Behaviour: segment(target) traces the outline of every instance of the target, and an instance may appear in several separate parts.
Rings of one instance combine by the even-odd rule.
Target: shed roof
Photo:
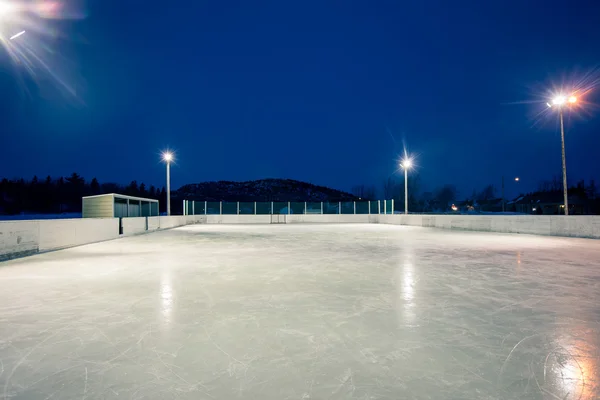
[[[105,194],[89,196],[82,197],[82,199],[94,198],[107,197],[111,197],[115,198],[132,200],[150,202],[154,202],[158,203],[159,201],[155,199],[144,198],[132,196],[124,195],[113,193],[108,193],[110,194]]]

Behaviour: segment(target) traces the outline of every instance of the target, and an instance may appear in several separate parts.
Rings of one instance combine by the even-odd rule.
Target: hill
[[[260,180],[242,182],[220,181],[184,185],[172,194],[178,200],[215,201],[346,201],[359,200],[356,196],[345,192],[296,180],[286,179],[264,179]]]

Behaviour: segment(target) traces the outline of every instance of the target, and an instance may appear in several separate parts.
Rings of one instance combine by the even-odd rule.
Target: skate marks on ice
[[[3,264],[0,274],[0,396],[9,399],[139,399],[146,398],[171,399],[251,398],[272,399],[387,399],[391,398],[500,399],[595,399],[599,396],[600,347],[599,338],[600,249],[597,241],[512,235],[460,233],[418,228],[377,225],[290,225],[284,226],[193,226],[46,254]]]

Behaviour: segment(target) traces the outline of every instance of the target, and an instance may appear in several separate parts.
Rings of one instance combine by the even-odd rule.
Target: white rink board
[[[139,234],[161,229],[168,229],[189,224],[293,224],[320,223],[327,224],[372,223],[415,226],[457,230],[506,233],[518,233],[538,235],[590,238],[600,239],[600,216],[495,216],[473,215],[415,215],[321,214],[293,214],[289,215],[210,215],[149,217],[146,226],[146,218],[123,218],[123,235]],[[12,221],[0,222],[0,260],[34,254],[38,252],[59,249],[118,238],[118,219],[65,219],[61,220]]]
[[[520,216],[504,215],[500,216],[464,215],[413,215],[378,215],[379,223],[428,227],[445,229],[505,233],[515,233],[550,236],[556,236],[590,238],[600,239],[600,216],[534,216],[526,215]]]
[[[209,224],[268,224],[273,223],[273,217],[278,217],[280,223],[284,221],[288,224],[297,223],[323,223],[327,224],[348,223],[376,223],[396,225],[404,225],[456,230],[487,232],[531,234],[535,235],[592,238],[600,239],[600,216],[533,216],[525,215],[521,216],[503,215],[494,216],[484,215],[427,215],[411,214],[407,215],[399,214],[390,215],[346,214],[292,214],[279,216],[261,215],[207,215],[205,221]]]
[[[6,221],[0,223],[0,261],[6,258],[25,256],[37,253],[39,250],[39,225],[38,221]]]
[[[115,218],[80,218],[76,219],[34,220],[24,221],[0,221],[0,261],[13,258],[25,256],[47,251],[56,250],[119,238],[119,220]],[[168,229],[193,223],[206,223],[206,216],[163,216],[159,217],[148,217],[148,227],[146,231],[146,218],[123,218],[123,235],[133,235],[161,229]]]

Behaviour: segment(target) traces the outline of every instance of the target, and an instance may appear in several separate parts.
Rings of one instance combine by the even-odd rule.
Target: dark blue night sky
[[[173,186],[209,180],[247,180],[270,177],[293,178],[346,190],[357,184],[374,184],[378,187],[395,170],[404,145],[417,154],[422,190],[432,190],[445,183],[457,185],[460,198],[488,184],[500,185],[501,177],[520,176],[523,190],[534,190],[540,181],[561,173],[560,138],[556,117],[534,118],[545,106],[544,90],[555,84],[583,82],[592,86],[600,60],[600,1],[563,1],[302,1],[95,1],[86,4],[86,19],[46,22],[68,37],[68,41],[49,36],[40,38],[56,53],[49,56],[64,82],[76,92],[74,97],[41,72],[33,83],[22,67],[12,64],[5,53],[0,58],[0,105],[2,113],[0,143],[0,178],[70,175],[74,170],[88,179],[126,183],[133,180],[162,186],[165,168],[159,162],[159,152],[168,146],[176,152],[177,162],[172,171]],[[567,118],[567,166],[570,181],[600,177],[600,108],[588,105],[586,114]],[[585,99],[598,105],[599,95],[592,91]]]

